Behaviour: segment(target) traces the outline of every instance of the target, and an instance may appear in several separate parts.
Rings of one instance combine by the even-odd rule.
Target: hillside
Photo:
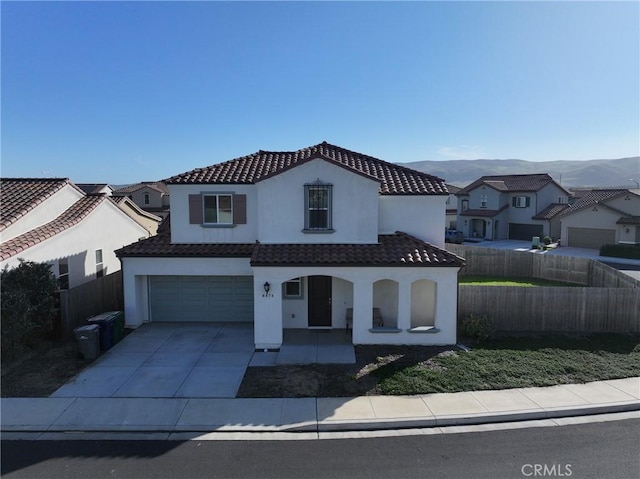
[[[630,178],[640,181],[640,157],[603,160],[535,162],[515,159],[499,160],[480,159],[472,160],[423,161],[408,163],[400,163],[400,165],[440,177],[450,184],[463,187],[480,177],[484,175],[528,174],[537,173],[547,173],[564,187],[635,187],[635,183]]]

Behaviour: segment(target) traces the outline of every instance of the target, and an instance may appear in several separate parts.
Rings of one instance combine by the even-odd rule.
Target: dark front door
[[[332,278],[329,276],[308,276],[308,327],[331,327],[331,306]]]

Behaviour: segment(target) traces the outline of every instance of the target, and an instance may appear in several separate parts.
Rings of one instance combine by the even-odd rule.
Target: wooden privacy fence
[[[84,324],[88,318],[105,312],[123,310],[124,301],[123,296],[122,272],[118,271],[108,275],[83,284],[72,289],[60,291],[61,334],[66,337],[72,334],[74,328]]]
[[[632,288],[556,287],[510,287],[459,285],[459,296],[458,317],[462,319],[470,315],[486,315],[494,321],[496,329],[500,331],[545,332],[599,332],[640,333],[640,290]]]
[[[504,277],[529,277],[577,284],[594,287],[615,288],[640,288],[640,282],[629,276],[611,267],[593,259],[568,256],[540,254],[516,251],[451,244],[447,244],[446,249],[451,252],[466,259],[466,266],[461,270],[460,275],[482,275]]]
[[[459,321],[471,314],[486,315],[494,321],[498,331],[558,332],[601,332],[640,333],[640,282],[610,266],[588,258],[538,254],[447,244],[448,250],[466,259],[466,265],[461,271],[460,275],[481,275],[511,277],[531,277],[579,284],[585,287],[502,287],[474,285],[459,285],[458,315]]]

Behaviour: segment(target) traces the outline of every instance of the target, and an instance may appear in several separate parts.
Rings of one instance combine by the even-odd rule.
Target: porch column
[[[266,349],[278,349],[282,346],[283,334],[282,307],[282,299],[281,294],[277,294],[280,289],[280,282],[271,277],[271,281],[265,276],[258,273],[257,268],[254,277],[254,336],[255,348],[259,350]],[[267,281],[270,285],[270,289],[267,294],[264,285]]]
[[[366,339],[369,334],[369,329],[372,328],[373,300],[373,285],[371,281],[362,279],[354,282],[353,287],[353,322],[352,326],[353,330],[353,334],[352,338],[353,344],[363,344],[367,343]]]
[[[149,321],[148,304],[148,288],[147,284],[148,278],[146,275],[139,275],[129,274],[125,269],[123,272],[124,315],[125,319],[125,325],[130,328],[136,328],[143,324],[143,322]]]
[[[457,314],[458,292],[457,270],[455,274],[441,275],[436,286],[436,297],[435,320],[434,325],[440,330],[439,337],[440,344],[455,344],[457,340]]]
[[[402,330],[405,331],[411,328],[411,282],[407,280],[400,280],[398,286],[398,318],[397,327]]]

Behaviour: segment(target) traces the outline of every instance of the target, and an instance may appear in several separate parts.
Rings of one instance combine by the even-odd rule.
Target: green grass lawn
[[[434,357],[426,361],[403,365],[401,360],[380,366],[373,372],[379,379],[378,386],[382,394],[395,395],[409,395],[413,394],[546,386],[640,376],[640,335],[597,334],[586,337],[574,338],[563,336],[504,338],[476,346],[469,352],[449,352]]]
[[[459,284],[464,285],[498,286],[519,286],[526,287],[549,286],[582,286],[572,283],[566,283],[534,278],[503,277],[463,275],[459,277]]]

